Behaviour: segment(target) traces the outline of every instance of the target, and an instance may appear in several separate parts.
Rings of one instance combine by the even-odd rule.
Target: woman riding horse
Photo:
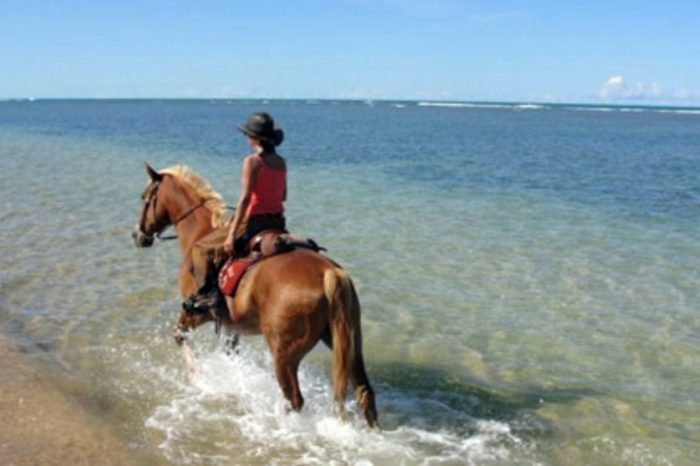
[[[317,252],[307,249],[294,249],[265,259],[251,266],[240,281],[234,297],[227,296],[227,306],[222,314],[180,312],[174,337],[181,349],[186,364],[192,373],[196,373],[196,367],[186,342],[189,332],[207,322],[218,320],[228,331],[262,335],[271,353],[279,385],[294,410],[300,410],[304,402],[299,385],[297,373],[301,360],[321,340],[331,349],[331,378],[335,400],[341,417],[345,415],[344,402],[349,383],[353,384],[358,409],[370,426],[378,425],[374,393],[365,370],[363,359],[360,304],[350,277],[338,264]],[[181,296],[189,296],[197,289],[193,275],[192,257],[195,245],[218,228],[223,206],[220,196],[212,191],[208,184],[186,167],[178,166],[158,172],[147,165],[150,182],[142,194],[141,209],[132,235],[137,246],[149,247],[169,225],[175,228],[182,257],[179,278]]]
[[[283,130],[275,128],[274,121],[270,115],[264,112],[252,113],[244,125],[237,127],[247,138],[253,152],[244,158],[242,167],[241,190],[234,217],[230,224],[223,248],[226,254],[244,255],[249,241],[260,232],[266,230],[285,231],[284,202],[287,196],[286,161],[275,150],[282,143],[284,136]],[[219,245],[216,240],[212,242],[206,239],[195,247],[194,262],[194,274],[200,289],[183,303],[183,308],[189,312],[206,312],[224,305],[213,276],[218,268],[212,265],[213,250]],[[220,238],[220,233],[214,233]]]

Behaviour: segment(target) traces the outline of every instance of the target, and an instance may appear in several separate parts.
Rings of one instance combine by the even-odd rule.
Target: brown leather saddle
[[[271,256],[290,252],[296,249],[308,249],[317,252],[326,250],[319,246],[314,240],[291,235],[285,232],[277,230],[266,230],[252,237],[248,245],[249,255],[242,257],[228,259],[219,272],[218,279],[219,289],[224,295],[231,296],[235,295],[238,284],[247,270],[253,265]]]
[[[300,248],[313,250],[314,252],[325,251],[325,248],[320,247],[313,239],[294,236],[282,231],[276,230],[266,230],[252,237],[249,243],[249,251],[260,254],[261,259],[274,255],[291,251]]]

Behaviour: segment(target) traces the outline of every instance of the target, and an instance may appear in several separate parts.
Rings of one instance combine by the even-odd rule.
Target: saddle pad
[[[218,280],[219,289],[224,295],[233,296],[242,277],[249,266],[256,262],[256,258],[246,257],[248,258],[236,259],[229,259],[222,268],[219,273]]]

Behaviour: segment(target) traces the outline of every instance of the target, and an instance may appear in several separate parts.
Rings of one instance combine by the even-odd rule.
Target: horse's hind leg
[[[275,369],[278,382],[286,398],[290,401],[292,409],[295,411],[299,411],[303,408],[304,400],[300,391],[297,375],[298,367],[298,362],[292,362],[283,358],[279,358],[276,354],[275,359]]]
[[[226,354],[230,356],[234,354],[239,354],[239,342],[240,338],[238,333],[229,333],[225,338],[225,350]]]
[[[323,331],[320,337],[323,342],[329,349],[333,348],[332,336],[330,331],[330,327],[327,326]]]
[[[304,401],[300,391],[297,373],[300,360],[291,349],[293,345],[291,341],[283,341],[279,337],[267,335],[267,340],[268,346],[274,359],[276,376],[279,384],[285,396],[290,402],[293,410],[298,411],[302,408]]]
[[[370,427],[376,427],[378,424],[374,392],[371,386],[365,370],[363,358],[361,352],[355,355],[355,359],[351,373],[351,378],[353,382],[356,400],[358,407],[363,414],[367,422]]]

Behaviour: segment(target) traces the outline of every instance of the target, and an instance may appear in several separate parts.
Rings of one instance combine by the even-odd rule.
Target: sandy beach
[[[32,357],[4,336],[0,335],[0,350],[4,356],[0,360],[0,457],[6,466],[41,465],[130,465],[157,464],[156,460],[128,449],[109,425],[108,419],[101,419],[68,394],[62,392],[52,380],[54,376],[49,371],[45,371],[32,361]]]

